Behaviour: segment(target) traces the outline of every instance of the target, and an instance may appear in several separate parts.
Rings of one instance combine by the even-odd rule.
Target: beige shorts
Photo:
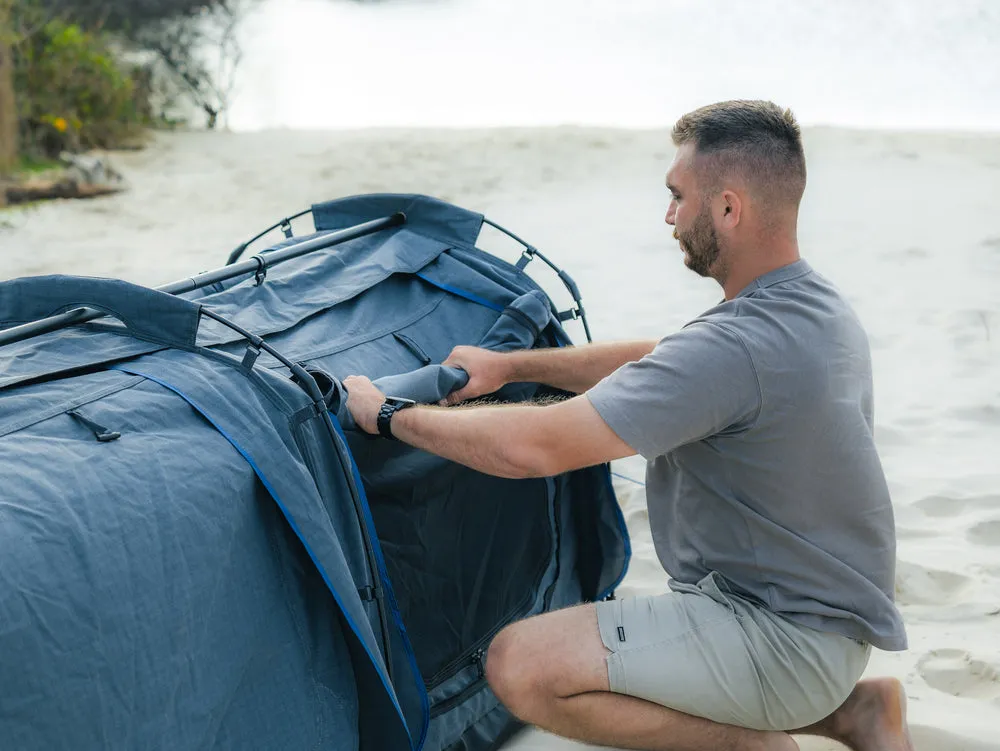
[[[611,653],[606,657],[611,691],[630,695],[717,722],[762,730],[789,730],[804,727],[824,718],[843,703],[866,667],[872,647],[850,638],[797,625],[741,598],[721,590],[714,574],[682,592],[596,603],[602,642]]]

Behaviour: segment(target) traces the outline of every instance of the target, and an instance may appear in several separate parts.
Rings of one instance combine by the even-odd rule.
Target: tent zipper
[[[87,418],[75,410],[69,410],[66,414],[75,418],[92,431],[99,442],[108,442],[116,440],[121,437],[121,432],[113,431]]]
[[[515,319],[527,328],[533,335],[533,343],[537,340],[541,333],[539,326],[526,314],[522,311],[512,306],[509,306],[502,312],[510,317]]]
[[[492,629],[472,645],[472,654],[468,652],[444,666],[425,683],[427,690],[432,690],[468,667],[471,660],[475,660],[477,655],[486,653],[487,645],[501,629],[518,618],[531,598],[526,598],[527,601],[520,604],[511,618],[507,619]]]
[[[396,331],[392,336],[407,349],[425,366],[432,363],[432,359],[414,340],[407,336]]]
[[[434,718],[448,711],[482,689],[487,683],[485,672],[485,659],[486,651],[485,647],[480,647],[471,656],[466,667],[473,666],[477,668],[477,678],[458,692],[433,705],[430,710],[430,717]]]

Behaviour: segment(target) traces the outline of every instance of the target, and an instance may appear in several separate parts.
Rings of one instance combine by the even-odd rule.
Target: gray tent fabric
[[[200,306],[182,298],[116,280],[106,280],[78,277],[60,277],[44,276],[11,281],[5,290],[6,301],[26,321],[36,320],[84,305],[101,310],[122,322],[134,336],[170,346],[193,347],[200,319]]]
[[[124,322],[102,319],[0,347],[0,746],[21,749],[187,748],[307,748],[480,751],[497,747],[517,725],[484,682],[483,659],[492,636],[515,619],[609,595],[625,573],[630,549],[606,465],[551,478],[511,480],[487,476],[415,449],[358,432],[346,411],[341,378],[360,372],[396,395],[433,403],[465,383],[465,373],[440,364],[457,343],[502,350],[569,344],[548,295],[523,271],[475,248],[482,216],[421,195],[375,195],[341,199],[312,207],[317,236],[403,210],[407,224],[273,266],[261,284],[242,277],[176,298],[114,280],[44,277],[0,283],[0,330],[82,303],[111,312]],[[201,314],[207,310],[264,339],[299,370],[253,348],[233,329]],[[514,401],[555,393],[536,384],[510,384],[495,398]],[[302,367],[312,374],[322,396],[307,392]]]

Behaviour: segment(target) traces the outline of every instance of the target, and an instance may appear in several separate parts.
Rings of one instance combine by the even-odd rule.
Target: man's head
[[[782,110],[771,102],[735,100],[710,105],[684,115],[675,125],[671,135],[678,150],[666,178],[672,197],[666,218],[686,255],[685,264],[702,276],[711,276],[725,286],[735,263],[746,260],[749,253],[766,254],[795,247],[796,220],[806,181],[806,167],[799,126],[790,110]]]

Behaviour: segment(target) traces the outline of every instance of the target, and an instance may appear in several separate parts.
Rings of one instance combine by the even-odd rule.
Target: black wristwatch
[[[397,440],[391,430],[391,418],[399,410],[414,406],[416,402],[412,400],[398,397],[387,396],[384,402],[381,406],[377,415],[377,425],[378,433],[383,437],[392,440]]]

